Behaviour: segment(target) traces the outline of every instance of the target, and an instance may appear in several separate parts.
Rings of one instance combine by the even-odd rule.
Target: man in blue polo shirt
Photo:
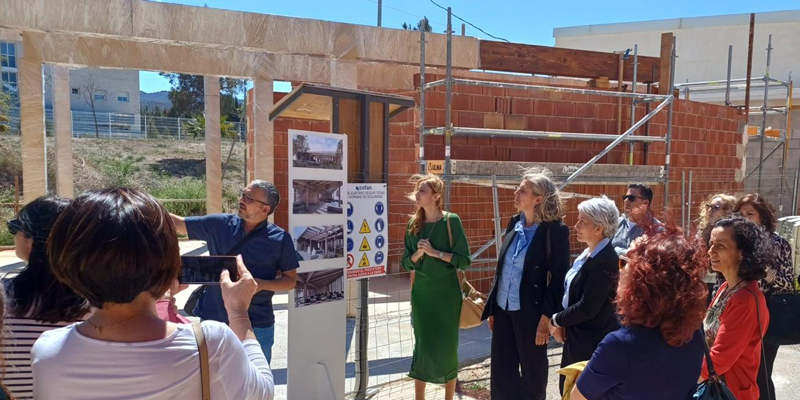
[[[186,235],[191,239],[206,241],[210,255],[224,255],[238,244],[246,235],[255,230],[254,235],[236,252],[242,255],[245,264],[258,283],[258,290],[252,300],[249,310],[249,315],[257,338],[267,359],[271,361],[272,347],[274,340],[274,319],[272,299],[275,291],[288,291],[295,287],[297,277],[296,270],[299,266],[290,234],[267,220],[279,203],[280,197],[278,190],[272,183],[261,180],[253,180],[240,194],[238,214],[215,214],[197,217],[182,217],[171,215],[178,233]],[[228,319],[219,286],[207,286],[193,313],[202,319],[227,323]]]

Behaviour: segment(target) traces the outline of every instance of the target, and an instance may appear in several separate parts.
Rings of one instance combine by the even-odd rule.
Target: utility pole
[[[377,1],[378,7],[377,26],[380,27],[382,26],[382,0],[379,0]]]

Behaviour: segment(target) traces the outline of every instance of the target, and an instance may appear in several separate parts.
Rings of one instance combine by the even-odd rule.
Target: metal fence
[[[71,111],[73,137],[91,137],[137,139],[160,139],[167,138],[179,140],[200,139],[204,138],[202,131],[196,135],[187,130],[187,123],[193,119],[189,118],[155,116],[142,114],[96,113],[81,111]],[[16,107],[9,110],[10,124],[10,134],[20,134],[20,109]],[[240,141],[244,141],[246,136],[246,126],[244,122],[229,122],[233,125],[230,130]],[[53,136],[53,109],[45,109],[45,123],[47,135]]]

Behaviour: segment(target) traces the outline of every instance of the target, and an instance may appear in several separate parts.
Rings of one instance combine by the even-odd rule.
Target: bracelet
[[[244,320],[250,323],[250,321],[249,317],[239,317],[241,318],[237,318],[230,320],[229,320],[228,324],[229,326],[233,324],[233,323],[237,321]]]

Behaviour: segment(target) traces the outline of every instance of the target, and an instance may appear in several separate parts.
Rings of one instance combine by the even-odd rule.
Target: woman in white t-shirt
[[[37,400],[58,399],[200,399],[202,394],[199,352],[192,325],[168,323],[157,316],[156,303],[178,276],[181,263],[175,228],[166,210],[150,195],[133,189],[117,188],[85,193],[74,200],[73,204],[58,218],[48,241],[48,252],[53,270],[58,279],[86,298],[96,310],[86,321],[43,333],[32,349],[34,396]],[[214,400],[272,399],[274,394],[272,373],[252,330],[247,311],[258,284],[238,257],[238,281],[232,282],[227,271],[223,272],[221,280],[222,293],[231,326],[207,320],[202,325],[209,361],[211,396]]]

